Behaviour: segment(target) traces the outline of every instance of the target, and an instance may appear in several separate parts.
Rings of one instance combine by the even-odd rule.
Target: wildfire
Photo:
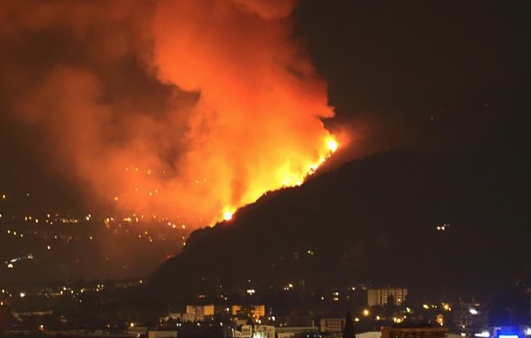
[[[39,78],[28,72],[40,68],[19,57],[22,51],[8,50],[0,69],[6,79],[17,79],[8,86],[12,92],[9,110],[18,122],[30,124],[39,129],[39,135],[54,135],[37,144],[53,171],[77,184],[86,194],[87,202],[128,217],[132,220],[170,218],[192,228],[232,219],[237,209],[256,200],[266,192],[285,187],[299,186],[322,166],[340,145],[325,127],[322,120],[333,118],[334,110],[328,105],[327,85],[314,68],[302,45],[294,39],[291,15],[297,1],[233,0],[155,1],[147,7],[140,1],[117,0],[94,7],[90,2],[64,2],[60,7],[45,1],[36,1],[33,6],[24,6],[16,1],[9,2],[9,12],[22,13],[25,20],[0,21],[4,28],[2,38],[15,47],[21,38],[39,42],[43,33],[71,31],[63,48],[69,56],[86,52],[76,47],[91,45],[91,51],[75,62],[51,55],[44,65],[51,70]],[[116,73],[116,66],[127,71]],[[64,41],[62,35],[51,40]]]
[[[319,157],[318,161],[312,163],[306,168],[308,169],[298,172],[292,172],[288,171],[284,173],[284,179],[278,184],[276,188],[285,187],[290,187],[299,186],[303,184],[306,179],[312,175],[338,150],[339,146],[338,142],[333,135],[330,135],[325,139],[326,153],[324,156]],[[225,221],[230,221],[233,216],[234,210],[243,205],[239,205],[235,207],[224,207],[222,215],[223,215],[222,219]],[[249,201],[249,203],[257,199],[260,195],[254,197],[254,200]],[[261,194],[265,193],[267,191],[261,191]]]
[[[330,152],[333,153],[338,149],[338,143],[333,136],[330,136],[327,140],[327,145]]]
[[[229,211],[224,211],[223,215],[223,219],[226,221],[228,221],[232,219],[232,213]]]

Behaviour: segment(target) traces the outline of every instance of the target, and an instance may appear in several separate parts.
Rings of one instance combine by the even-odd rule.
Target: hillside
[[[527,147],[531,142],[531,109],[529,76],[522,76],[521,80],[494,85],[477,98],[473,97],[456,104],[452,109],[459,113],[451,114],[433,130],[433,137],[448,146],[427,151],[397,150],[381,153],[346,163],[337,169],[314,177],[301,186],[269,193],[256,202],[239,210],[230,222],[221,223],[211,228],[196,231],[191,235],[183,252],[165,263],[152,278],[151,287],[165,298],[188,297],[199,294],[214,295],[222,284],[224,292],[243,291],[248,287],[277,288],[292,282],[316,292],[324,288],[362,283],[377,285],[406,285],[418,293],[450,292],[473,295],[490,295],[531,275],[530,230],[531,153]],[[473,134],[471,141],[459,144],[465,134]]]
[[[327,285],[348,285],[352,283],[368,283],[378,285],[407,285],[421,292],[449,290],[477,294],[490,291],[526,276],[530,271],[528,243],[530,219],[529,212],[529,156],[524,143],[527,139],[526,124],[510,121],[511,133],[504,134],[502,141],[495,132],[481,150],[464,153],[423,153],[399,150],[379,154],[347,163],[337,169],[314,178],[301,186],[267,194],[258,201],[238,211],[232,220],[193,233],[183,253],[165,263],[153,277],[152,285],[165,294],[177,297],[199,293],[214,294],[219,283],[228,291],[244,287],[249,278],[254,286],[268,287],[303,281],[306,288],[316,291]],[[436,229],[446,223],[445,230]]]

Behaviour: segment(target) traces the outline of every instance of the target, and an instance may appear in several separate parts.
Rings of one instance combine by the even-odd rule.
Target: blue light
[[[497,328],[495,336],[497,338],[523,338],[524,336],[522,331],[520,331],[519,327],[511,326],[505,326]]]

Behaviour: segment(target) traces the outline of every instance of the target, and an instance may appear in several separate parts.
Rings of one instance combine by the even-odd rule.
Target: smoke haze
[[[81,187],[90,204],[119,212],[176,217],[196,225],[211,223],[233,213],[237,207],[253,201],[267,191],[300,183],[308,172],[329,155],[331,135],[324,127],[322,119],[333,117],[333,109],[327,105],[326,85],[318,76],[299,42],[292,37],[291,13],[296,3],[290,0],[70,1],[5,1],[0,4],[0,64],[3,119],[24,126],[31,134],[30,148],[39,154],[50,173]]]

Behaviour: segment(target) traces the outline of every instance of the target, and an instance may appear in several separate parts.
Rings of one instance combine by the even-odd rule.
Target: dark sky
[[[338,124],[346,121],[365,134],[367,147],[374,150],[403,146],[454,149],[474,147],[484,135],[516,110],[530,107],[531,82],[531,26],[528,21],[531,14],[531,1],[352,1],[348,0],[328,1],[303,0],[297,10],[297,32],[306,42],[320,73],[328,80],[330,102],[336,108]]]
[[[499,125],[512,118],[513,114],[527,114],[531,87],[531,49],[530,45],[531,27],[531,1],[365,1],[343,0],[331,1],[301,0],[295,11],[295,36],[306,45],[318,71],[327,82],[330,104],[335,107],[336,118],[327,122],[332,129],[339,126],[352,130],[356,146],[345,152],[349,158],[400,147],[411,147],[420,149],[459,151],[476,147]],[[0,120],[0,183],[12,191],[21,186],[53,193],[48,197],[62,204],[65,195],[70,204],[79,195],[78,186],[66,183],[62,176],[48,170],[43,163],[51,161],[39,150],[42,146],[39,131],[31,128],[21,128],[6,112],[9,108],[5,101],[12,83],[6,80],[0,85],[0,107],[3,111]],[[119,65],[112,62],[95,64],[90,55],[91,46],[76,45],[69,31],[45,30],[37,36],[20,35],[16,41],[3,40],[3,52],[15,50],[16,57],[28,59],[36,77],[42,76],[42,66],[57,61],[57,54],[64,63],[90,64],[105,73],[110,84],[117,78],[131,75],[130,86],[122,87],[120,82],[113,91],[124,90],[124,96],[136,97],[136,104],[154,106],[151,97],[167,98],[169,89],[159,84],[153,84],[147,75],[136,67],[134,61]],[[97,40],[102,32],[94,32],[92,39]]]

